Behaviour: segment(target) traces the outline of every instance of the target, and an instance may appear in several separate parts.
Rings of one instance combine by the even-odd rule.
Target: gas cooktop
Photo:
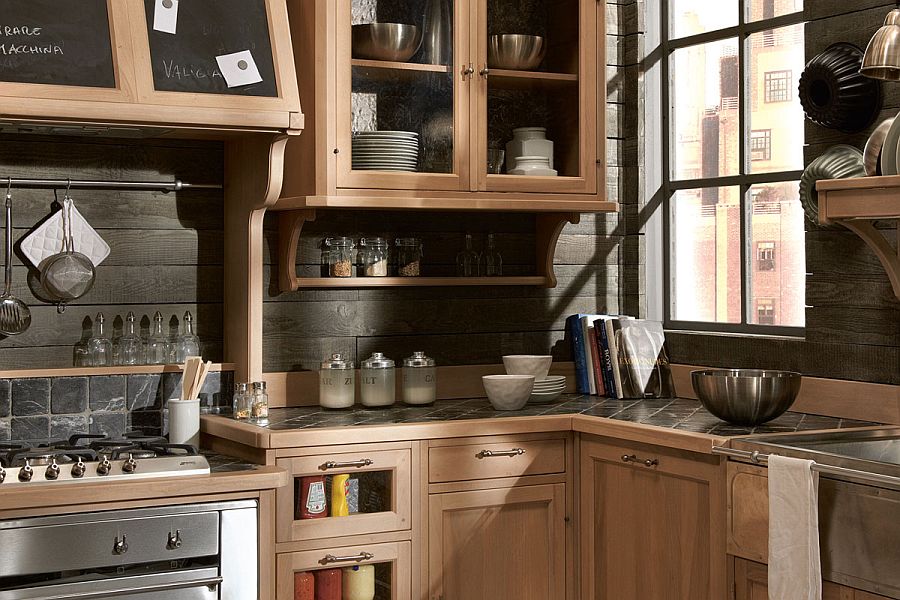
[[[70,483],[82,483],[209,474],[210,468],[206,458],[199,455],[196,448],[190,445],[170,444],[166,438],[135,433],[128,433],[121,437],[111,438],[103,435],[83,434],[73,435],[67,440],[36,443],[0,443],[0,490],[12,486]]]

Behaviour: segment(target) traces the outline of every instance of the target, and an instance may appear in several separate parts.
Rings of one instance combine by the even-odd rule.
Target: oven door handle
[[[214,588],[219,586],[223,581],[223,577],[209,577],[211,578],[157,584],[144,586],[122,587],[115,589],[100,591],[87,591],[58,594],[42,597],[46,600],[95,600],[120,597],[132,594],[159,592],[173,590],[203,587]]]

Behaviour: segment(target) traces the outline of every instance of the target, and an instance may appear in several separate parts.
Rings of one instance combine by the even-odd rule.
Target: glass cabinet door
[[[471,167],[478,175],[480,189],[491,191],[595,194],[597,184],[598,136],[606,133],[597,129],[606,116],[600,112],[603,85],[598,81],[599,57],[603,53],[598,43],[606,43],[598,24],[603,22],[604,3],[593,0],[485,0],[479,2],[478,53],[477,70],[479,123],[483,126],[476,141],[475,164]]]
[[[462,71],[468,51],[466,44],[468,24],[464,11],[467,0],[337,0],[337,55],[338,75],[336,100],[338,104],[337,143],[338,188],[451,190],[468,189],[468,162],[463,148],[468,137],[468,102],[462,100],[472,82],[472,73]]]

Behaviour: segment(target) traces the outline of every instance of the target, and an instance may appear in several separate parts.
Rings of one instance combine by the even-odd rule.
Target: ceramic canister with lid
[[[319,403],[323,408],[340,409],[352,407],[355,401],[355,378],[354,363],[345,359],[342,353],[334,353],[331,357],[321,363],[319,378]]]
[[[513,130],[513,139],[506,146],[506,161],[507,173],[516,168],[516,159],[525,156],[540,156],[547,157],[550,169],[554,169],[554,142],[546,138],[546,127],[522,127]]]
[[[395,403],[396,389],[395,362],[380,352],[375,352],[372,356],[361,363],[361,377],[360,388],[362,405],[368,407],[374,407],[389,406]]]
[[[427,357],[424,352],[415,352],[403,361],[402,393],[403,402],[412,405],[426,405],[434,403],[436,399],[436,369],[434,359]]]

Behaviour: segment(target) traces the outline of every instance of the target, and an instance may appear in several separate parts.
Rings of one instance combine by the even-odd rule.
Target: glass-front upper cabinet
[[[605,3],[594,0],[482,0],[478,2],[477,65],[479,122],[482,126],[473,144],[473,172],[478,174],[478,188],[486,191],[568,193],[596,193],[598,162],[599,139],[606,133],[597,129],[604,121],[605,102],[598,102],[598,98],[605,98],[605,87],[598,76],[604,38],[601,34]]]
[[[444,190],[469,189],[467,144],[469,121],[468,89],[462,89],[471,73],[458,73],[456,65],[466,64],[468,32],[467,0],[338,0],[337,26],[337,145],[338,187],[353,188]]]

